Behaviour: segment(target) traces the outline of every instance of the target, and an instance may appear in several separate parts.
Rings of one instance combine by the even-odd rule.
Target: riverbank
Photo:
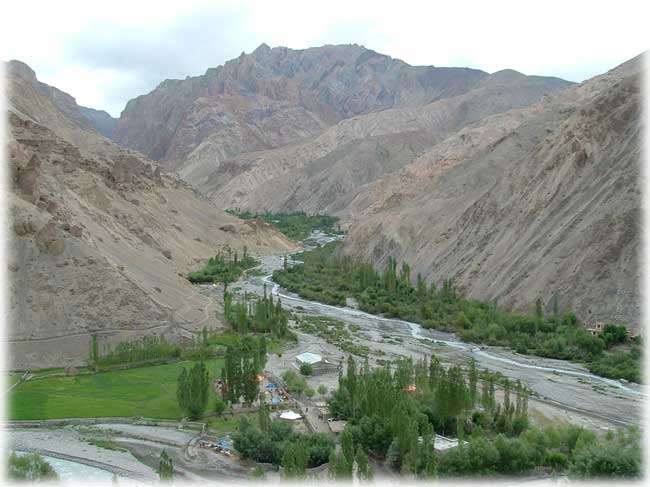
[[[263,265],[267,272],[266,277],[245,279],[236,284],[246,291],[262,294],[265,285],[291,312],[325,316],[340,320],[354,327],[351,331],[357,344],[382,353],[369,353],[370,362],[380,364],[387,360],[408,356],[418,359],[433,353],[447,365],[467,365],[472,357],[479,367],[501,373],[512,380],[519,380],[532,390],[541,414],[546,417],[566,419],[587,425],[594,429],[608,429],[625,425],[640,425],[643,404],[647,396],[645,385],[625,384],[589,373],[583,366],[567,361],[519,354],[502,347],[481,347],[460,341],[454,334],[422,328],[419,324],[372,315],[352,308],[334,306],[303,299],[280,288],[271,278],[273,271],[283,267],[284,257],[276,255],[263,258]],[[299,333],[294,323],[293,330],[300,336],[294,353],[320,350],[323,355],[337,359],[348,354],[314,336]],[[293,348],[278,359],[270,358],[269,367],[289,368],[294,352]],[[337,238],[318,235],[316,239],[322,245]],[[325,382],[332,383],[324,377],[318,377]],[[393,337],[398,341],[384,338]]]

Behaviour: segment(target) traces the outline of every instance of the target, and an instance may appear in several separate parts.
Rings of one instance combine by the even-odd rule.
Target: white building
[[[317,375],[329,372],[333,372],[338,370],[338,365],[335,364],[328,361],[318,354],[310,352],[303,352],[295,357],[297,367],[299,368],[302,364],[307,364],[313,367],[313,375]]]

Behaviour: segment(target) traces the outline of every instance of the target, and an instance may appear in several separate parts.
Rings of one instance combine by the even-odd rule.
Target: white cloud
[[[117,116],[128,99],[151,90],[165,78],[196,75],[262,43],[302,48],[329,43],[356,43],[414,64],[432,64],[438,66],[467,66],[492,72],[509,67],[528,74],[552,75],[578,82],[609,69],[646,49],[648,7],[644,1],[590,2],[549,0],[542,2],[501,1],[481,2],[396,2],[333,0],[325,2],[292,1],[134,1],[116,0],[111,2],[15,2],[5,7],[0,57],[5,60],[19,58],[32,66],[40,79],[73,94],[81,104],[105,109]]]

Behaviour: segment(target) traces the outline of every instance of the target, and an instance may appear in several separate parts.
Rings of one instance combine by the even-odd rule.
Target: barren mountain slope
[[[528,105],[538,100],[544,95],[569,86],[569,83],[553,78],[529,77],[510,70],[496,73],[485,78],[473,89],[461,95],[436,101],[423,107],[390,109],[346,119],[325,131],[320,136],[277,149],[247,154],[222,162],[204,184],[200,184],[196,187],[223,207],[236,207],[254,210],[288,210],[325,211],[346,216],[348,205],[361,185],[371,182],[410,163],[420,154],[455,131],[493,114]]]
[[[119,147],[94,132],[83,133],[26,79],[10,76],[8,80],[9,102],[9,157],[12,191],[9,196],[12,229],[6,231],[11,237],[9,270],[10,292],[10,361],[13,368],[56,366],[81,363],[87,357],[90,334],[100,335],[100,343],[113,343],[131,336],[153,333],[179,337],[202,328],[223,326],[214,300],[202,295],[182,276],[225,245],[241,251],[245,245],[253,254],[291,249],[293,244],[266,224],[259,222],[244,222],[226,214],[201,197],[185,183],[161,173],[155,164]],[[83,151],[72,143],[71,139],[83,140]]]
[[[96,131],[106,137],[112,137],[117,121],[106,112],[102,110],[98,110],[78,105],[73,97],[55,87],[46,84],[38,80],[34,71],[26,64],[17,60],[13,60],[6,63],[8,75],[22,78],[30,82],[35,89],[45,97],[49,99],[67,119],[78,127],[86,131]]]
[[[204,75],[180,80],[166,80],[150,93],[130,100],[120,118],[114,137],[121,145],[139,150],[150,157],[164,161],[167,168],[181,170],[188,181],[199,182],[224,159],[246,152],[273,148],[319,133],[326,127],[346,118],[387,108],[417,106],[466,92],[487,76],[485,72],[463,68],[415,67],[356,45],[326,46],[300,50],[278,47],[271,49],[264,44],[250,54],[244,54],[218,67],[207,70]],[[192,153],[186,164],[184,159]]]
[[[641,96],[642,57],[638,57],[607,73],[529,107],[496,115],[466,128],[439,143],[402,170],[361,189],[349,208],[354,222],[344,249],[345,253],[370,258],[381,264],[389,254],[412,263],[415,271],[438,282],[450,276],[468,295],[530,311],[539,296],[549,307],[552,295],[557,293],[562,311],[574,310],[585,322],[607,321],[639,326],[640,310],[639,283],[640,206]]]

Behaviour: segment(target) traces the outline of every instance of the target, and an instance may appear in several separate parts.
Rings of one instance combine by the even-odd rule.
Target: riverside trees
[[[258,266],[260,262],[248,254],[246,246],[244,248],[242,258],[240,258],[237,251],[233,252],[229,250],[227,255],[219,253],[215,257],[210,257],[206,265],[200,270],[188,274],[188,280],[193,283],[212,283],[223,282],[226,288],[231,283],[237,280],[245,270]]]
[[[286,338],[290,336],[288,325],[289,313],[283,308],[280,299],[274,301],[271,293],[267,297],[266,286],[264,286],[264,296],[260,297],[246,293],[236,302],[230,293],[224,293],[224,314],[227,322],[237,333],[246,333],[250,332],[261,333],[270,333],[279,338]]]
[[[161,481],[170,482],[174,479],[174,471],[172,458],[168,454],[164,448],[160,456],[158,472]]]
[[[439,288],[433,281],[428,287],[420,275],[412,285],[410,267],[406,262],[399,266],[396,260],[390,256],[383,272],[377,271],[371,263],[355,261],[348,257],[337,256],[335,252],[337,242],[332,242],[320,248],[299,254],[295,257],[305,263],[274,271],[273,278],[275,282],[304,298],[344,307],[347,297],[353,297],[363,311],[420,323],[424,327],[456,332],[464,341],[511,347],[520,353],[583,362],[596,374],[640,382],[640,355],[633,345],[630,351],[606,351],[607,347],[613,346],[626,340],[622,327],[607,326],[602,337],[593,336],[582,327],[573,313],[560,314],[557,294],[553,299],[553,314],[544,317],[542,302],[537,302],[535,316],[504,310],[493,303],[463,298],[450,279],[444,280]],[[615,367],[615,362],[621,362],[624,355],[623,366]],[[618,353],[616,361],[610,357]]]
[[[360,367],[349,357],[346,372],[339,375],[339,387],[328,402],[332,415],[349,421],[341,437],[342,445],[341,452],[330,457],[332,475],[337,479],[350,477],[359,450],[384,458],[388,467],[397,472],[407,473],[417,478],[429,478],[434,476],[521,475],[540,467],[581,477],[597,476],[634,477],[640,474],[639,434],[633,431],[600,438],[582,427],[560,424],[539,428],[530,426],[528,415],[528,391],[520,384],[478,369],[472,362],[466,370],[456,366],[445,369],[433,355],[429,361],[400,360],[393,369],[387,366],[370,370],[367,361]],[[459,446],[440,453],[435,452],[435,433],[458,437]],[[501,402],[495,399],[496,384],[503,392]]]
[[[326,215],[316,214],[309,215],[304,212],[280,213],[252,213],[248,211],[241,212],[229,210],[229,212],[243,219],[260,219],[274,226],[281,232],[293,240],[305,240],[314,230],[319,229],[327,233],[341,233],[339,226],[335,231],[334,227],[340,218]]]

